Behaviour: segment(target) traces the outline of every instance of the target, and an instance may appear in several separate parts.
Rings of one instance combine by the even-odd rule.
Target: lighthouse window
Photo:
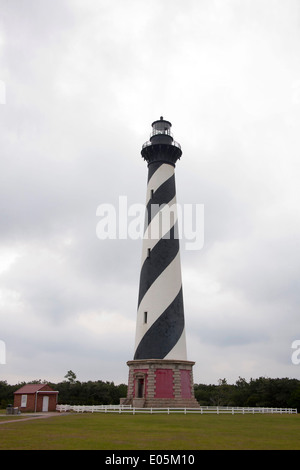
[[[148,247],[147,254],[147,258],[150,258],[151,249],[149,248]]]
[[[148,312],[144,312],[144,324],[148,323],[147,322],[147,318]]]
[[[151,189],[151,199],[153,199],[154,195],[154,191],[155,190]]]

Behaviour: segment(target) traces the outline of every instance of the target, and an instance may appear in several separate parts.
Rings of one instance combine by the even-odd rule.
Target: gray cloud
[[[1,159],[0,188],[0,338],[7,344],[7,364],[1,367],[1,376],[11,382],[41,378],[60,381],[68,369],[73,369],[81,380],[98,378],[127,382],[127,360],[132,358],[141,249],[141,240],[99,240],[96,235],[97,207],[103,203],[118,204],[119,195],[127,195],[129,204],[145,202],[147,169],[140,155],[141,145],[149,138],[150,123],[162,114],[173,123],[175,139],[182,144],[183,156],[177,167],[177,196],[180,203],[205,204],[205,243],[201,252],[186,251],[182,242],[182,266],[189,355],[196,363],[195,382],[215,382],[222,376],[234,381],[240,376],[298,376],[298,370],[290,361],[291,343],[299,333],[299,281],[298,242],[300,229],[298,211],[300,88],[298,5],[296,1],[249,1],[191,1],[183,8],[181,1],[122,1],[69,0],[45,2],[3,1],[0,41],[1,79],[6,86],[6,104],[0,104],[0,137]]]

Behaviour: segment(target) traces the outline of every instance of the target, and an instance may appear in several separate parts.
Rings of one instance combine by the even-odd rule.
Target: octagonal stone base
[[[128,389],[127,398],[121,399],[120,404],[130,404],[135,407],[157,408],[164,407],[180,407],[193,408],[200,406],[194,396],[194,389],[192,368],[195,363],[190,361],[151,359],[137,360],[128,361],[129,370]]]

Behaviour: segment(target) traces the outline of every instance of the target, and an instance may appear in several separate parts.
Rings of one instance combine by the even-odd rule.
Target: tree
[[[300,411],[300,387],[299,387],[292,392],[287,403],[287,406],[290,407],[297,408],[298,414]]]
[[[70,383],[74,384],[76,380],[77,377],[75,373],[71,370],[70,369],[64,377],[65,378],[70,382],[68,383]]]

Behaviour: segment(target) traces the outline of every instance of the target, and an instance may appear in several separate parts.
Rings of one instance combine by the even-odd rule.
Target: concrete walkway
[[[68,413],[50,412],[45,412],[41,414],[39,413],[27,413],[23,415],[18,415],[19,417],[18,418],[5,420],[0,419],[0,425],[3,424],[11,423],[22,422],[30,420],[39,419],[49,418],[54,416],[58,416],[65,415]],[[8,415],[0,415],[0,417],[3,416],[10,416]]]

